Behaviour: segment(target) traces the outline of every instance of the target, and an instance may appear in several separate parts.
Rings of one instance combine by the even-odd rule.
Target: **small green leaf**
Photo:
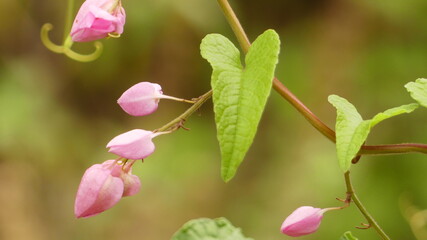
[[[410,82],[405,85],[405,87],[410,94],[412,98],[416,100],[421,105],[425,107],[427,107],[427,79],[419,78],[421,79],[418,79],[414,82]]]
[[[272,82],[280,48],[280,38],[274,30],[267,30],[255,40],[248,53],[245,58],[245,68],[240,61],[240,53],[234,45],[224,36],[217,34],[209,34],[202,40],[201,47],[201,54],[211,65],[213,69],[211,83],[213,91],[213,99],[218,141],[220,145],[222,161],[221,175],[225,182],[233,178],[238,168],[245,156],[254,139],[260,119],[272,86]]]
[[[233,226],[227,219],[223,218],[213,219],[202,218],[189,221],[180,229],[175,233],[171,240],[252,240],[254,239],[244,237],[240,229]]]
[[[341,237],[340,240],[358,240],[358,238],[354,237],[350,231],[345,232]]]
[[[401,106],[389,109],[374,116],[375,117],[371,119],[371,125],[370,123],[371,128],[380,122],[386,119],[402,114],[406,113],[410,113],[420,106],[418,105],[420,104],[415,103],[404,105]]]
[[[351,161],[356,155],[366,138],[369,131],[369,123],[364,122],[362,118],[354,106],[345,99],[340,97],[336,95],[329,95],[328,100],[337,110],[337,117],[335,131],[336,129],[336,144],[337,154],[339,162],[340,167],[344,172],[348,171],[351,165]]]
[[[374,118],[370,120],[363,120],[362,118],[354,106],[345,99],[335,95],[330,95],[328,100],[337,110],[337,117],[335,131],[336,129],[336,148],[340,167],[344,173],[350,169],[352,160],[357,154],[364,142],[365,142],[372,127],[384,120],[404,113],[410,113],[418,107],[416,103],[404,105],[387,110],[374,116]]]

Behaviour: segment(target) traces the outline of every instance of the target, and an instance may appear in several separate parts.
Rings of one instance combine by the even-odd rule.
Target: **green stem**
[[[332,142],[336,142],[335,132],[324,123],[301,101],[285,86],[276,78],[273,78],[273,88],[299,112],[306,118],[311,125]],[[427,154],[427,144],[411,143],[406,144],[374,145],[376,146],[363,145],[359,153],[361,155],[395,154],[398,154],[411,152],[415,152]],[[229,3],[228,0],[217,0],[217,1],[234,33],[245,55],[249,50],[251,44],[240,22]]]
[[[74,0],[68,0],[67,6],[67,10],[65,19],[64,30],[64,34],[63,39],[64,43],[65,43],[70,33],[71,28],[73,20],[74,4]]]
[[[63,43],[63,47],[67,49],[71,49],[72,46],[74,42],[73,42],[71,37],[68,33],[66,37],[67,38],[65,38]]]
[[[363,205],[357,196],[352,185],[350,177],[350,173],[348,170],[345,174],[345,181],[348,195],[351,195],[351,198],[359,210],[364,216],[368,222],[370,227],[374,228],[381,237],[384,240],[390,240],[390,239],[367,210]]]
[[[198,98],[193,105],[189,108],[182,114],[176,118],[160,128],[155,130],[155,132],[173,131],[179,129],[179,127],[182,127],[183,122],[185,122],[189,116],[190,116],[202,106],[212,95],[212,90],[211,90],[206,93]]]

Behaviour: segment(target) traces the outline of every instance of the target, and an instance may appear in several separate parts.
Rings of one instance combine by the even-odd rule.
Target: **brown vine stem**
[[[368,155],[399,154],[403,153],[416,152],[426,154],[427,154],[427,145],[425,144],[413,143],[403,143],[401,144],[379,145],[367,145],[363,146],[359,152],[360,155]]]
[[[383,240],[390,240],[390,239],[367,210],[363,205],[357,196],[352,185],[350,177],[350,172],[348,171],[343,175],[345,176],[345,180],[347,191],[347,195],[351,196],[351,198],[360,211],[364,216],[365,217],[369,224],[368,226],[374,228],[376,232],[380,235]]]
[[[273,80],[273,88],[299,112],[306,118],[311,125],[332,142],[336,142],[335,132],[324,123],[306,106],[285,86],[275,77]],[[374,145],[364,145],[359,152],[360,155],[397,154],[415,152],[427,154],[427,144],[411,143],[406,143],[404,144]],[[241,24],[228,1],[229,0],[217,0],[224,14],[236,37],[245,55],[249,50],[251,44]]]

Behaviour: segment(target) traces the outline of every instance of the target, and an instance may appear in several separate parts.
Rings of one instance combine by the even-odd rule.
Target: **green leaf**
[[[375,117],[371,119],[371,123],[370,124],[371,128],[380,122],[386,119],[402,114],[406,113],[410,113],[420,106],[418,105],[420,104],[414,103],[410,104],[404,105],[398,107],[392,108],[385,111],[374,116]]]
[[[421,79],[418,79],[414,82],[410,82],[405,85],[405,87],[410,94],[412,98],[416,100],[421,105],[425,107],[427,107],[427,79],[419,78]]]
[[[356,156],[364,142],[365,142],[372,127],[384,120],[404,113],[410,113],[418,107],[416,103],[405,105],[387,110],[374,116],[374,118],[370,120],[363,120],[362,118],[354,106],[345,99],[335,95],[330,95],[328,100],[337,110],[337,117],[335,130],[336,132],[336,148],[340,167],[344,173],[350,169],[352,159]]]
[[[213,69],[211,81],[213,92],[213,98],[217,136],[220,145],[222,161],[221,174],[224,181],[228,181],[233,178],[237,170],[253,141],[263,111],[272,86],[272,82],[280,48],[280,38],[274,30],[267,30],[255,40],[248,53],[245,58],[245,68],[240,61],[240,53],[234,45],[224,36],[217,34],[209,34],[202,40],[201,47],[201,54],[211,65]]]
[[[252,240],[254,239],[244,237],[240,229],[233,226],[227,219],[223,218],[213,219],[202,218],[189,221],[180,229],[175,233],[171,240]]]
[[[340,240],[358,240],[358,238],[354,237],[350,231],[345,232],[341,237]]]
[[[356,155],[366,138],[369,132],[369,123],[364,122],[362,118],[354,106],[345,99],[340,97],[336,95],[329,95],[328,100],[337,110],[337,115],[335,131],[336,131],[336,144],[337,154],[339,162],[340,167],[344,172],[348,171],[351,165],[351,161]]]

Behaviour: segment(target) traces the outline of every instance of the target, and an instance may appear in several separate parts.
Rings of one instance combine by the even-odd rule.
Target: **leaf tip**
[[[233,178],[235,174],[230,173],[229,171],[225,171],[224,173],[224,170],[221,174],[221,177],[224,182],[227,183]]]
[[[412,104],[408,104],[408,108],[406,112],[406,113],[410,113],[417,109],[420,105],[417,103],[410,103]]]
[[[339,98],[341,98],[337,95],[333,94],[331,95],[329,95],[328,98],[328,102],[332,104],[334,102]]]
[[[263,33],[266,34],[267,34],[279,39],[279,36],[277,32],[273,29],[268,29]]]

